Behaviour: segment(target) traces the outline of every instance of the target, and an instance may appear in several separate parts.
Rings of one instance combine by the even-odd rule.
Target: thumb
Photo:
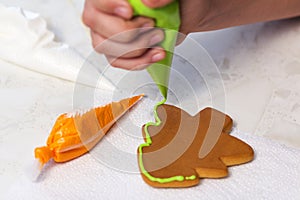
[[[172,2],[174,1],[172,0],[142,0],[143,3],[147,6],[151,8],[156,8],[163,7],[171,3]]]

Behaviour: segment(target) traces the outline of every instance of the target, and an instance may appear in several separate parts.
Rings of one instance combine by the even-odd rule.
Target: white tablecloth
[[[219,74],[207,74],[211,80],[217,80],[221,74],[226,99],[223,111],[231,115],[236,124],[237,136],[245,140],[255,149],[256,159],[250,164],[230,168],[231,178],[216,180],[203,180],[199,186],[188,189],[170,190],[153,189],[144,183],[139,175],[118,172],[96,162],[91,154],[61,165],[51,165],[38,183],[33,183],[28,180],[24,169],[32,158],[34,147],[43,145],[58,114],[73,110],[74,90],[76,86],[72,83],[30,71],[11,63],[0,60],[0,123],[0,197],[28,199],[41,198],[49,199],[60,198],[72,198],[83,199],[89,197],[118,197],[139,198],[142,194],[151,199],[168,197],[176,199],[183,198],[221,198],[236,199],[246,197],[250,199],[255,197],[268,198],[299,199],[299,150],[295,149],[300,147],[300,107],[299,103],[300,75],[300,23],[299,19],[251,25],[213,32],[195,34],[191,36],[204,46],[218,66]],[[46,21],[49,29],[55,33],[56,40],[69,45],[84,57],[88,57],[92,52],[88,33],[80,21],[80,17],[83,1],[53,1],[43,2],[36,0],[25,1],[13,0],[2,0],[7,6],[19,6],[41,14]],[[137,145],[141,143],[139,126],[151,119],[151,103],[139,106],[122,121],[123,125],[114,129],[106,139],[130,154],[135,154]],[[195,86],[199,85],[199,108],[209,105],[206,100],[210,96],[201,81],[195,80]],[[138,119],[133,137],[122,135],[121,127],[129,127],[127,123]],[[171,79],[171,88],[180,88],[175,78]],[[183,106],[186,110],[193,109],[186,100]],[[138,167],[133,159],[128,161],[131,167]],[[194,75],[187,68],[186,75],[192,79]],[[96,96],[101,97],[102,91],[97,89]],[[276,141],[271,142],[262,136],[268,137]],[[287,144],[289,147],[281,146],[277,142]],[[118,158],[110,161],[117,165]],[[127,96],[126,92],[120,92],[120,96]],[[109,100],[100,98],[99,103]],[[174,63],[175,70],[180,67]],[[152,89],[150,93],[158,93]],[[137,115],[143,115],[139,119]],[[117,155],[111,154],[112,158]]]

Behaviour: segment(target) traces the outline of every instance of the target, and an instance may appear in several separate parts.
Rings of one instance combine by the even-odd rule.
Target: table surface
[[[234,119],[237,129],[243,132],[264,136],[293,147],[300,148],[300,19],[292,19],[275,22],[262,23],[232,28],[218,31],[193,34],[189,36],[205,48],[218,67],[218,72],[222,79],[224,93],[223,97],[224,103],[223,111],[229,114]],[[34,147],[44,142],[52,125],[58,114],[72,110],[74,84],[33,72],[0,60],[0,106],[1,110],[0,117],[0,194],[4,193],[22,173],[24,158],[19,155],[31,155]],[[47,20],[49,29],[55,33],[57,41],[69,44],[86,58],[92,51],[88,29],[81,23],[81,14],[84,2],[79,0],[44,1],[32,0],[27,1],[13,0],[2,0],[1,2],[8,6],[18,6],[39,13]],[[217,81],[219,77],[217,73],[209,73],[206,78]],[[188,47],[189,43],[183,43],[178,49]],[[200,99],[204,95],[208,94],[199,94]],[[205,100],[200,106],[205,106]],[[177,87],[174,83],[172,87]]]

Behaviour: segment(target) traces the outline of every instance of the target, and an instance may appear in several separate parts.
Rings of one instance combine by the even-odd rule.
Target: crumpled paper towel
[[[36,182],[31,182],[25,175],[18,180],[11,188],[8,193],[7,199],[23,199],[38,200],[43,199],[47,200],[62,199],[151,199],[258,199],[299,199],[300,195],[300,150],[287,147],[268,139],[262,137],[243,134],[234,129],[231,134],[241,139],[251,145],[255,151],[255,158],[252,162],[238,166],[229,167],[230,176],[222,179],[202,179],[199,185],[191,188],[177,189],[162,189],[152,188],[143,181],[139,173],[136,153],[138,145],[143,142],[141,134],[141,126],[146,122],[153,120],[153,116],[150,111],[155,102],[145,98],[117,123],[109,133],[96,147],[92,152],[72,161],[62,164],[57,164],[53,162],[49,164]]]
[[[94,87],[100,87],[106,89],[114,89],[114,87],[109,80],[103,77],[99,68],[94,66],[88,62],[72,48],[65,44],[56,42],[54,40],[54,34],[48,30],[46,21],[38,14],[15,7],[7,7],[0,4],[0,58],[6,61],[34,71],[66,80],[80,83]],[[97,85],[94,80],[101,76],[102,76],[101,85]]]

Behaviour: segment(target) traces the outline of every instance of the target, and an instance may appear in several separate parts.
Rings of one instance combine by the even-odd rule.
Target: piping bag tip
[[[36,160],[31,161],[31,163],[27,165],[25,171],[26,169],[26,174],[30,181],[31,180],[32,182],[36,182],[41,174],[42,171],[44,166],[38,159],[34,159]]]
[[[41,174],[45,165],[51,160],[53,156],[51,151],[50,151],[48,147],[39,147],[35,149],[35,158],[31,163],[27,165],[26,170],[27,177],[33,182],[36,182]]]

